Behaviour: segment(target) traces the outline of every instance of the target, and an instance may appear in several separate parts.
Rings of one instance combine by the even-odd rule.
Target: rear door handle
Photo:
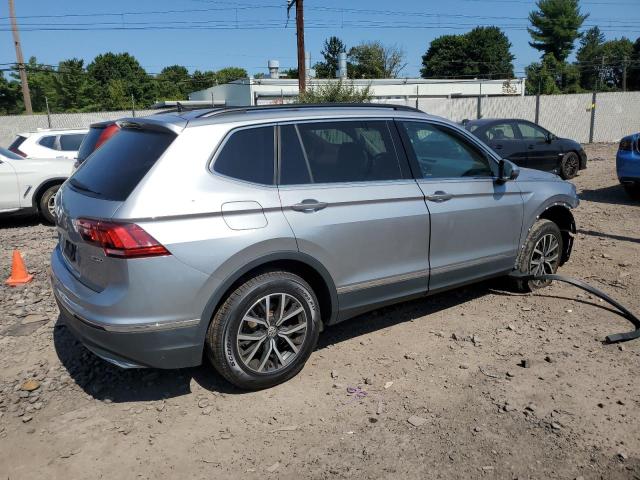
[[[314,199],[305,199],[299,203],[291,206],[292,210],[307,213],[311,213],[326,208],[329,204],[325,202],[320,202]]]
[[[425,198],[430,201],[435,202],[439,202],[437,203],[444,202],[449,200],[454,197],[453,196],[452,194],[449,194],[443,191],[437,191],[431,195],[427,195]]]

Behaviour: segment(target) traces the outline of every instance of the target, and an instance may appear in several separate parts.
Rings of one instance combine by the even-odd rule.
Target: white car
[[[23,157],[36,158],[76,158],[81,143],[88,132],[88,129],[67,129],[63,130],[41,129],[35,132],[19,133],[11,144],[8,149],[14,153]]]
[[[54,204],[54,198],[61,185],[70,175],[72,171],[74,160],[63,158],[44,159],[24,158],[6,149],[0,147],[0,214],[18,212],[37,212],[49,223],[55,223]]]

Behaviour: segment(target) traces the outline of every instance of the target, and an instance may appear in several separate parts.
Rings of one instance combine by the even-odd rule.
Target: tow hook
[[[625,307],[615,300],[603,292],[591,286],[580,280],[575,279],[555,274],[534,275],[517,272],[512,272],[511,276],[523,281],[538,280],[548,280],[564,282],[584,290],[600,298],[616,308],[614,312],[632,323],[635,329],[630,332],[610,334],[605,337],[605,343],[609,344],[628,341],[640,338],[640,319]]]

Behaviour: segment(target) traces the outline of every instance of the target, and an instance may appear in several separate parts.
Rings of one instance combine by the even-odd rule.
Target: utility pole
[[[299,84],[299,92],[302,93],[306,91],[306,78],[307,74],[305,66],[305,56],[304,33],[304,23],[303,4],[303,0],[294,0],[296,7],[296,23],[297,45],[298,76]]]
[[[9,6],[10,18],[15,49],[22,89],[24,104],[26,113],[30,115],[33,113],[30,94],[27,77],[20,41],[17,23],[15,13],[14,0],[9,0]]]
[[[623,61],[623,69],[622,82],[622,86],[623,92],[626,92],[627,88],[627,58],[628,57],[624,56]]]

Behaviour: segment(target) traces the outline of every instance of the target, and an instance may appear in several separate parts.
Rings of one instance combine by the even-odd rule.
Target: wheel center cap
[[[277,328],[274,326],[270,326],[267,330],[267,334],[269,338],[273,338],[276,336],[277,332]]]

